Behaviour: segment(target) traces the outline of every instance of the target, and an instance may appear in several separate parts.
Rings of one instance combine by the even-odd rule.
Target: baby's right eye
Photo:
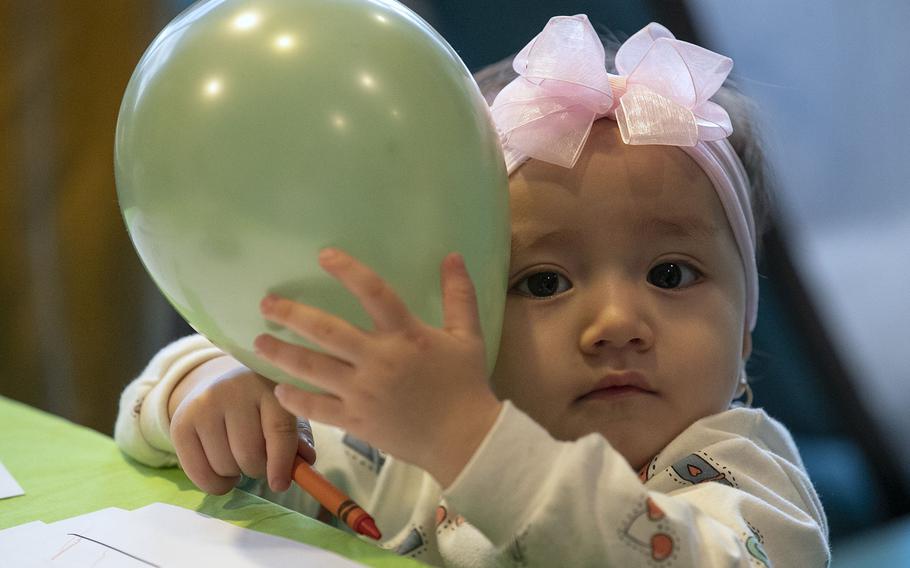
[[[536,298],[547,298],[564,292],[572,288],[572,284],[565,276],[553,271],[541,271],[530,275],[524,278],[511,288],[511,290],[521,295]]]

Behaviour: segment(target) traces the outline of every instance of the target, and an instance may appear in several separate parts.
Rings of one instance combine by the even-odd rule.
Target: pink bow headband
[[[605,70],[605,52],[602,43],[586,15],[552,17],[546,27],[514,57],[513,67],[520,76],[503,88],[490,107],[502,141],[507,168],[510,175],[525,161],[532,158],[570,168],[576,163],[594,121],[605,116],[616,121],[625,144],[659,144],[679,146],[697,162],[714,184],[732,230],[746,273],[746,321],[750,331],[754,329],[757,314],[758,282],[755,253],[756,237],[749,196],[749,181],[741,162],[727,139],[733,130],[729,116],[722,107],[708,100],[720,88],[733,66],[732,59],[675,38],[665,27],[652,22],[627,40],[616,53],[615,63],[619,76]]]

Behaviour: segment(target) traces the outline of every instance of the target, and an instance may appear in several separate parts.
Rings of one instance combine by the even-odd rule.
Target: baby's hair
[[[728,112],[733,125],[733,133],[728,139],[742,162],[750,181],[750,200],[755,222],[757,246],[756,255],[761,252],[762,236],[768,227],[773,207],[773,194],[772,173],[766,160],[762,148],[755,103],[737,88],[734,80],[728,77],[724,84],[711,99]],[[512,66],[514,54],[474,72],[474,77],[488,105],[491,104],[500,91],[517,76]],[[605,48],[607,70],[615,74],[614,58],[620,43],[611,31],[600,26],[599,36]]]

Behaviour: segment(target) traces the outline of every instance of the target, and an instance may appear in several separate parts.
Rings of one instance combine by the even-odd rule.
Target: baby
[[[372,330],[359,329],[328,313],[275,296],[262,300],[263,316],[320,346],[320,352],[261,335],[254,346],[261,357],[325,391],[319,394],[270,383],[196,335],[166,346],[123,394],[115,437],[126,453],[151,466],[180,465],[202,490],[224,494],[247,475],[243,488],[313,516],[320,514],[318,504],[289,483],[294,455],[316,459],[301,416],[310,420],[319,455],[317,466],[374,516],[389,548],[431,564],[450,566],[791,566],[822,566],[829,561],[825,515],[787,430],[760,410],[730,403],[749,391],[745,371],[757,309],[756,229],[751,206],[760,201],[727,137],[733,132],[727,110],[707,99],[719,90],[733,64],[729,59],[679,40],[655,23],[629,38],[614,56],[618,74],[606,73],[604,47],[585,16],[555,17],[514,59],[515,78],[499,92],[492,106],[509,170],[512,237],[510,277],[499,356],[491,376],[485,372],[484,348],[472,283],[459,254],[448,255],[441,268],[445,323],[442,329],[422,324],[378,274],[340,250],[324,249],[319,263],[354,294],[375,322]],[[501,64],[477,76],[490,99],[502,84]]]

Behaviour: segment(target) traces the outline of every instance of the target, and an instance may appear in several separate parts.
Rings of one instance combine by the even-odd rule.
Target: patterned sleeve
[[[178,340],[162,348],[151,360],[142,373],[127,386],[121,395],[119,409],[114,431],[115,441],[124,453],[143,464],[155,467],[168,467],[177,465],[177,459],[169,434],[168,401],[173,390],[186,374],[199,365],[224,354],[202,335],[191,335]]]
[[[528,566],[580,565],[657,566],[823,566],[828,564],[827,527],[822,509],[787,431],[760,410],[735,409],[701,420],[682,433],[637,475],[601,435],[592,434],[574,442],[560,442],[508,402],[496,425],[455,482],[445,492],[450,503],[500,550],[506,563]],[[489,491],[491,478],[508,491]]]

